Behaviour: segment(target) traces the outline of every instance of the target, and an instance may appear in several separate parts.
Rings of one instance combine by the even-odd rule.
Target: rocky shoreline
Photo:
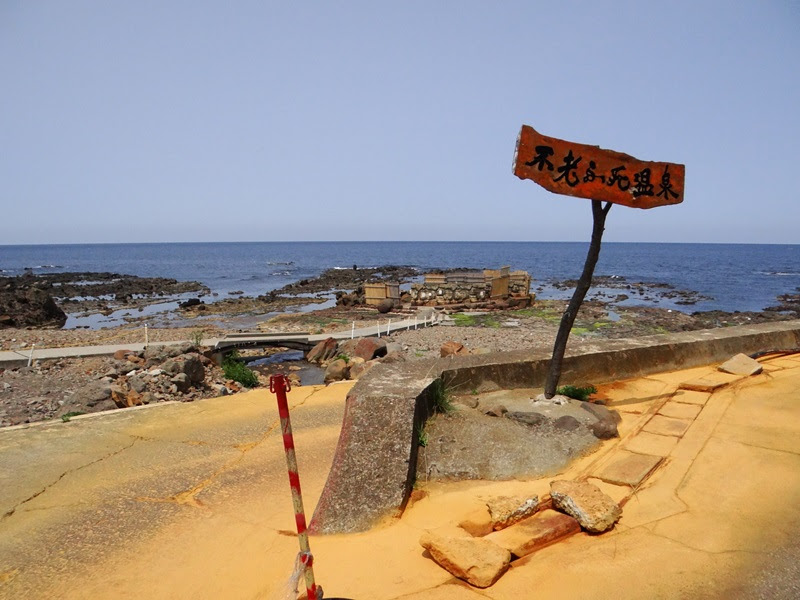
[[[204,371],[201,381],[198,370],[189,386],[171,379],[181,374],[152,364],[147,354],[129,353],[117,360],[110,357],[37,362],[30,368],[0,369],[0,427],[54,418],[65,414],[171,400],[189,401],[234,391],[238,386],[222,377],[219,367],[200,357]],[[199,302],[178,310],[185,323],[198,323],[195,327],[151,327],[148,332],[149,341],[192,341],[191,346],[236,330],[234,318],[243,313],[254,314],[261,332],[302,331],[317,333],[349,330],[352,326],[403,318],[413,313],[413,309],[397,307],[385,315],[368,306],[334,306],[306,312],[283,312],[299,303],[328,301],[337,291],[353,291],[365,282],[385,279],[409,281],[419,274],[411,267],[384,267],[373,269],[331,269],[315,280],[304,280],[258,297],[227,298],[210,304]],[[781,294],[775,306],[760,312],[689,312],[627,303],[629,297],[656,299],[662,297],[689,304],[698,296],[663,284],[632,283],[616,278],[598,278],[595,299],[583,303],[568,343],[572,349],[598,339],[629,338],[655,334],[800,318],[800,293]],[[454,353],[482,353],[534,348],[551,349],[566,300],[538,300],[528,308],[470,312],[441,310],[444,316],[441,326],[398,333],[384,339],[391,349],[391,360],[416,360],[441,356],[445,348]],[[58,274],[42,279],[28,275],[0,280],[0,317],[7,313],[9,306],[30,294],[42,300],[57,290],[69,296],[87,288],[101,296],[107,307],[161,301],[169,294],[207,294],[207,289],[195,282],[130,277],[104,273]],[[35,343],[36,348],[143,343],[145,334],[141,323],[99,330],[59,329],[51,318],[35,326],[9,326],[9,319],[0,322],[0,349],[26,353]],[[300,366],[284,363],[256,369],[263,384],[270,372],[300,371]],[[81,400],[84,387],[93,385],[104,398],[90,406]],[[347,377],[367,370],[348,363],[340,369]],[[199,317],[215,313],[218,324],[213,326]],[[95,310],[99,307],[87,302],[81,309]],[[183,355],[203,353],[184,349]],[[257,315],[280,313],[268,319]],[[115,385],[114,395],[105,393]],[[13,323],[26,322],[13,316]]]

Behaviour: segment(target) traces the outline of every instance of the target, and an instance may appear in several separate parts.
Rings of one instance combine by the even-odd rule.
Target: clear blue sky
[[[488,2],[484,1],[362,2],[49,1],[1,0],[0,7],[0,244],[83,242],[341,240],[588,240],[591,224],[589,200],[554,195],[510,173],[517,131],[524,122],[549,135],[619,150],[640,158],[686,163],[685,203],[645,211],[616,206],[608,217],[606,241],[800,243],[800,3],[788,0],[740,2]]]

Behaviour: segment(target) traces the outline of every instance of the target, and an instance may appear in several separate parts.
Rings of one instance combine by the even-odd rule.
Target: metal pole
[[[351,339],[355,338],[354,337],[355,322],[352,323],[351,332]]]
[[[377,337],[380,338],[380,320],[378,320],[377,325]]]
[[[304,566],[307,594],[308,600],[317,600],[317,587],[315,583],[313,571],[313,558],[310,549],[295,452],[286,393],[291,389],[289,382],[282,373],[270,376],[270,391],[276,394],[286,457],[288,474],[291,490],[300,550],[301,561]]]
[[[414,321],[414,329],[417,330],[417,317],[415,314]]]
[[[31,344],[31,348],[27,365],[29,367],[31,367],[33,360],[33,355],[35,347],[35,343]]]
[[[145,329],[145,347],[146,349],[149,345],[149,340],[148,327],[146,323],[144,327]]]
[[[387,335],[390,335],[391,319],[389,319],[387,326]]]

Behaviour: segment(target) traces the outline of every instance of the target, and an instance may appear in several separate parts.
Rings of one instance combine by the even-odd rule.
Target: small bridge
[[[400,331],[404,331],[437,325],[440,321],[440,315],[434,311],[430,311],[425,314],[399,320],[393,320],[379,321],[374,325],[356,328],[354,323],[350,330],[318,334],[304,333],[270,333],[246,332],[230,334],[218,340],[214,346],[214,350],[220,353],[234,349],[276,347],[285,347],[306,352],[325,339],[332,338],[336,340],[344,340],[362,337],[381,337]]]

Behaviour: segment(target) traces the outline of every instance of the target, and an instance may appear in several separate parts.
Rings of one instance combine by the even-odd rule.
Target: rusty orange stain
[[[629,155],[595,146],[571,142],[543,135],[527,125],[523,125],[518,139],[514,162],[514,174],[522,179],[530,179],[554,193],[605,201],[636,208],[645,208],[682,203],[684,194],[685,165],[663,162],[643,161]]]

